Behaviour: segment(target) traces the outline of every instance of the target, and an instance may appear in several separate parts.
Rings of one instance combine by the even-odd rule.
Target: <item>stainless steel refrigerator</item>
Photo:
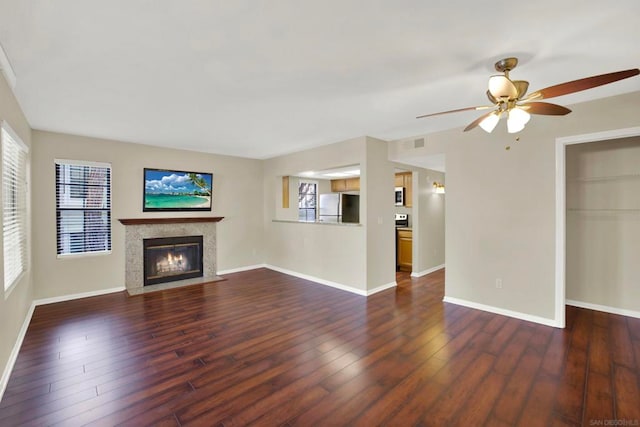
[[[336,193],[330,193],[328,194],[320,194],[319,199],[319,222],[345,223],[359,223],[359,195]]]

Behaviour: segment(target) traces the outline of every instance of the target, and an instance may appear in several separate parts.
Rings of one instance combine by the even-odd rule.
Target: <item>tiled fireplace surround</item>
[[[199,235],[203,235],[203,277],[199,278],[166,283],[152,286],[165,289],[186,284],[205,283],[219,279],[216,275],[216,223],[223,219],[223,217],[199,217],[195,218],[164,218],[122,219],[118,220],[125,226],[125,285],[128,292],[133,295],[144,292],[143,238],[160,238]]]

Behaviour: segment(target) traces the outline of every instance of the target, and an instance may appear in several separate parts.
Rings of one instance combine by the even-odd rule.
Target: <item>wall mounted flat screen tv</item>
[[[144,193],[143,212],[162,211],[212,211],[212,174],[210,173],[169,170],[144,168]]]

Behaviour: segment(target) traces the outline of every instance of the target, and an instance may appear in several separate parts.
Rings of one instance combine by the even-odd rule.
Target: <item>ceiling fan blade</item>
[[[452,110],[441,112],[429,114],[418,116],[415,118],[422,118],[440,115],[459,112],[475,110],[483,110],[487,109],[494,108],[494,106],[477,106],[475,107],[470,107]]]
[[[543,102],[530,102],[525,104],[519,105],[519,109],[520,108],[526,111],[531,114],[548,115],[565,115],[571,112],[571,110],[563,106],[555,104]]]
[[[573,93],[611,83],[640,74],[640,69],[637,68],[594,76],[576,80],[552,86],[533,92],[527,96],[524,100],[541,99],[546,99]]]
[[[482,121],[494,113],[494,110],[490,112],[482,115],[468,125],[464,130],[464,132],[466,132],[473,129],[479,125]]]

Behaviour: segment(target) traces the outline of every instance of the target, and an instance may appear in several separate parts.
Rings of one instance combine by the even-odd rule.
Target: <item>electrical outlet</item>
[[[502,279],[501,278],[497,278],[495,282],[495,287],[498,289],[502,289],[503,285]]]

